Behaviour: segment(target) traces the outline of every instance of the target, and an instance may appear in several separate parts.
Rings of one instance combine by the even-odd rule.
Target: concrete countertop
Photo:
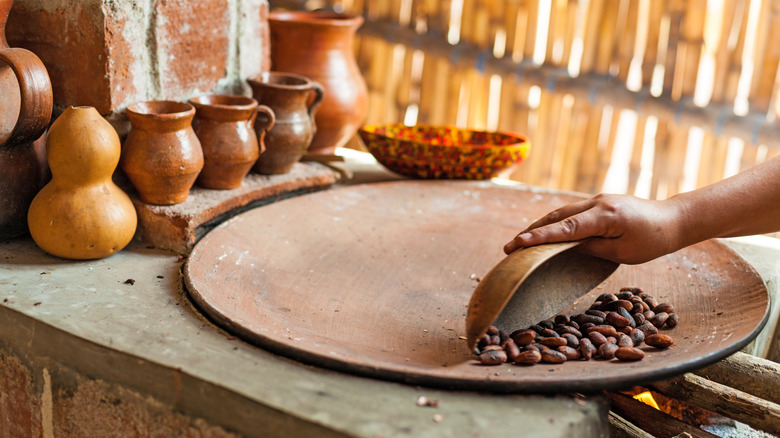
[[[567,437],[572,436],[607,436],[607,402],[602,396],[559,395],[555,397],[488,394],[423,388],[343,374],[304,365],[267,352],[235,338],[208,321],[190,303],[182,286],[181,269],[184,259],[175,253],[148,248],[136,241],[113,257],[91,261],[66,261],[45,254],[27,237],[0,243],[0,360],[20,362],[30,375],[30,392],[42,401],[33,403],[32,414],[40,416],[40,429],[58,432],[66,421],[73,425],[76,420],[61,418],[57,405],[86,392],[96,381],[107,386],[110,393],[119,394],[113,412],[110,406],[101,408],[115,417],[91,422],[92,432],[108,431],[121,436],[122,427],[137,431],[138,424],[157,417],[121,418],[131,399],[187,417],[182,426],[163,425],[170,428],[194,428],[206,436],[346,436],[373,437],[516,436],[521,431],[523,436]],[[776,293],[780,245],[763,246],[750,241],[737,241],[731,245],[757,268]],[[421,395],[439,402],[437,407],[419,406],[416,402]],[[364,182],[397,177],[388,173],[382,177],[370,172]],[[376,165],[358,163],[350,168],[357,173]],[[767,341],[760,348],[770,351]]]
[[[564,437],[575,436],[607,436],[607,405],[605,397],[500,395],[424,388],[354,376],[312,367],[275,355],[237,339],[208,321],[191,304],[182,286],[181,269],[185,259],[171,252],[149,248],[135,241],[121,252],[103,260],[69,261],[46,255],[28,236],[0,243],[0,367],[15,365],[29,382],[28,406],[11,406],[7,412],[1,399],[0,435],[5,436],[14,423],[32,422],[31,431],[43,431],[43,436],[58,436],[78,429],[93,436],[138,435],[138,429],[155,431],[147,436],[181,435],[181,428],[208,436],[305,436],[408,437],[513,436],[521,431],[528,436]],[[11,378],[0,375],[0,394],[14,390]],[[421,395],[439,403],[437,407],[417,405]],[[185,416],[182,424],[149,424],[170,422],[171,415]],[[82,414],[78,407],[64,409],[82,399]],[[388,173],[379,179],[397,178]],[[18,412],[30,412],[20,420]],[[359,164],[352,169],[361,173]]]

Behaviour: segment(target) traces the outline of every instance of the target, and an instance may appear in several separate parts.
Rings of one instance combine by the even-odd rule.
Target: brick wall
[[[245,94],[244,79],[268,70],[270,66],[267,18],[268,0],[16,0],[10,14],[6,31],[10,46],[27,48],[37,54],[49,70],[54,92],[55,114],[70,105],[94,106],[123,132],[123,111],[128,105],[138,101],[158,99],[185,100],[191,96],[215,91]]]

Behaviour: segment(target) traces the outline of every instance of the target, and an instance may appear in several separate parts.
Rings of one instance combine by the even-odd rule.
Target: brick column
[[[214,92],[249,93],[243,84],[244,80],[270,68],[268,29],[267,22],[268,4],[266,0],[16,0],[10,14],[6,33],[11,46],[27,48],[37,54],[49,70],[54,92],[55,114],[72,104],[92,106],[114,123],[121,135],[127,129],[123,112],[128,105],[138,101],[158,99],[185,100],[194,95]]]

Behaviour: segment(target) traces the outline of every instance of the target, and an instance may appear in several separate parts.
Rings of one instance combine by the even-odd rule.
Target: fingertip
[[[513,240],[504,245],[504,252],[507,254],[524,247],[528,245],[525,244],[531,237],[531,233],[522,233],[514,238]]]

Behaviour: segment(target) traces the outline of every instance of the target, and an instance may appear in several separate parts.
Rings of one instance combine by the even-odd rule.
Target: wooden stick
[[[774,434],[780,433],[780,405],[751,395],[689,373],[679,377],[652,383],[647,386],[664,395],[686,401],[691,404],[733,419],[758,429]]]
[[[615,413],[611,411],[608,414],[608,420],[610,428],[610,437],[615,438],[655,438],[655,436],[643,430]]]
[[[694,371],[694,374],[733,388],[774,403],[780,403],[780,364],[742,352],[738,352],[727,358],[707,367]]]
[[[670,415],[665,413],[623,394],[611,392],[606,392],[611,402],[611,411],[632,423],[640,429],[644,431],[651,431],[652,436],[662,436],[671,437],[686,433],[692,437],[697,438],[712,438],[716,436],[696,427],[688,424]]]

